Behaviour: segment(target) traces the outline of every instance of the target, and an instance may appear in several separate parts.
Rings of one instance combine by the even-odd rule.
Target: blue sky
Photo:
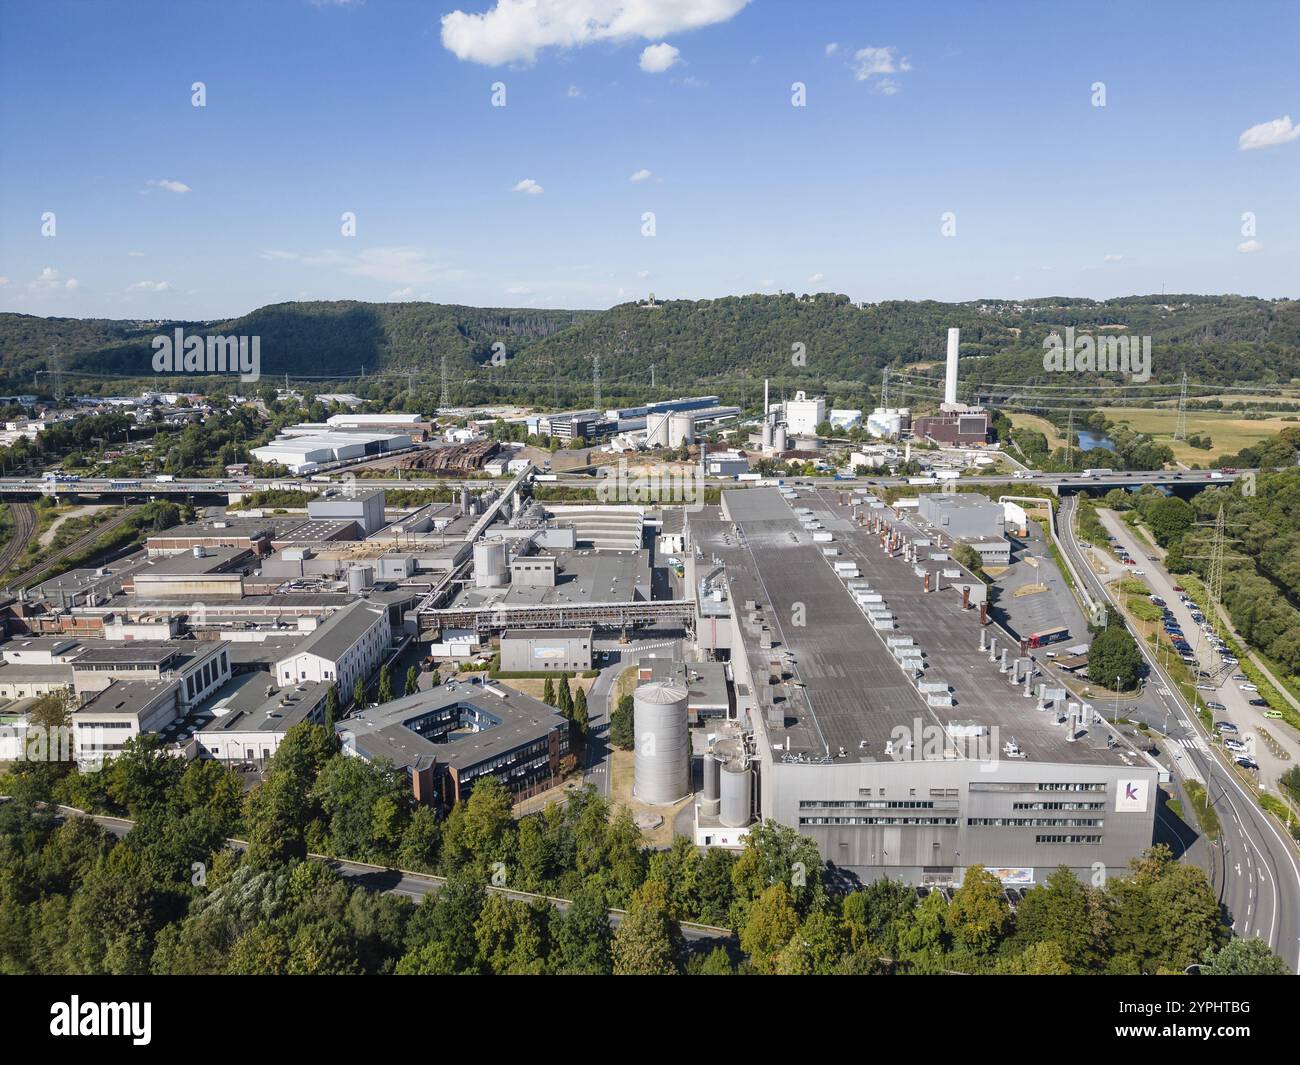
[[[120,0],[114,3],[2,0],[0,13],[0,309],[46,315],[215,318],[294,299],[421,299],[497,306],[604,307],[644,295],[698,299],[742,292],[839,291],[861,301],[1218,291],[1294,298],[1300,278],[1300,77],[1294,64],[1300,9],[1295,3],[844,3],[785,0],[546,0],[530,5],[492,1]],[[206,83],[207,106],[191,106],[193,82]],[[806,107],[791,106],[793,83],[806,85]],[[346,211],[356,213],[356,236],[339,232]],[[42,236],[43,213],[54,212],[56,235]],[[491,105],[496,82],[505,83],[505,107]],[[1095,82],[1104,82],[1106,107],[1093,106]],[[654,212],[655,235],[642,236],[644,213]],[[955,236],[942,235],[945,213],[955,215]]]

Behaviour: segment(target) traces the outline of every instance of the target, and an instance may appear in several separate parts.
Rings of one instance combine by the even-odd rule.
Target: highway
[[[1295,972],[1300,972],[1300,870],[1294,849],[1276,822],[1259,807],[1234,772],[1219,759],[1199,721],[1144,640],[1136,641],[1149,669],[1148,688],[1164,707],[1167,719],[1177,722],[1166,741],[1175,770],[1181,777],[1202,782],[1221,823],[1222,839],[1214,845],[1219,899],[1237,936],[1262,938]],[[1095,594],[1114,605],[1114,598],[1092,569],[1073,529],[1074,501],[1067,499],[1060,505],[1060,543]]]
[[[336,471],[328,481],[301,477],[224,479],[214,478],[177,478],[165,481],[148,478],[86,478],[75,481],[51,482],[34,478],[0,478],[0,498],[32,498],[42,495],[146,496],[164,498],[175,496],[238,494],[267,490],[321,490],[351,486],[352,479],[344,480],[347,471]],[[1087,476],[1083,474],[1034,473],[1031,477],[1010,473],[962,477],[956,482],[963,486],[998,485],[1020,482],[1047,486],[1058,492],[1083,489],[1099,491],[1152,484],[1171,488],[1225,485],[1253,471],[1242,470],[1229,473],[1220,471],[1125,471]],[[833,475],[782,479],[786,485],[845,489],[869,487],[936,487],[954,483],[930,477],[869,477],[836,479]],[[426,478],[356,477],[355,484],[366,488],[415,489],[466,483],[472,488],[507,488],[513,479],[463,481],[455,478]],[[556,473],[554,484],[565,487],[595,487],[600,481],[599,473]],[[754,482],[741,482],[729,477],[705,478],[706,487],[738,488]]]

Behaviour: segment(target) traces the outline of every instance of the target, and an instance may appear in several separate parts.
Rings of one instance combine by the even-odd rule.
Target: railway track
[[[34,582],[34,578],[42,574],[69,556],[92,544],[100,537],[125,523],[136,511],[138,507],[131,507],[109,521],[96,527],[15,578],[9,583],[12,588],[23,588]]]
[[[34,507],[29,503],[16,502],[9,504],[14,523],[13,539],[0,550],[0,573],[4,573],[10,568],[25,549],[36,527],[36,516]]]

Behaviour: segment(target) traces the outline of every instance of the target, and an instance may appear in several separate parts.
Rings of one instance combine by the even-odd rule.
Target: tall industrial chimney
[[[952,328],[948,330],[944,405],[956,405],[957,399],[958,363],[959,355],[959,340],[960,332],[959,328]]]

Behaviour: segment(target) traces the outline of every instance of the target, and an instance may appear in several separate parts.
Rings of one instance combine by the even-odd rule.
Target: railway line
[[[100,537],[125,523],[139,507],[129,507],[109,521],[97,526],[18,576],[8,583],[11,588],[23,588],[34,582],[34,578],[40,575],[66,558],[92,544]]]
[[[0,573],[7,572],[24,551],[36,528],[36,516],[34,507],[30,504],[21,501],[9,504],[14,523],[13,537],[0,551]]]

